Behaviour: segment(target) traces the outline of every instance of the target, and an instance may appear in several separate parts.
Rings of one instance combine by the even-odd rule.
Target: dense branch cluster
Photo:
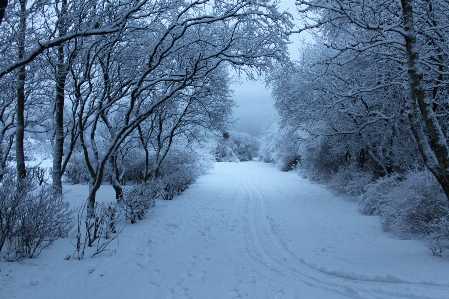
[[[352,195],[358,195],[368,192],[362,201],[362,211],[373,204],[385,223],[391,223],[393,218],[402,224],[384,225],[389,230],[402,227],[395,232],[404,236],[403,227],[415,227],[407,232],[432,234],[427,228],[447,223],[447,208],[449,201],[449,151],[448,136],[449,62],[449,5],[447,1],[388,0],[384,1],[328,0],[297,0],[296,5],[302,24],[297,32],[307,31],[314,37],[313,42],[302,48],[301,56],[292,68],[281,69],[273,74],[270,81],[281,121],[278,127],[267,131],[262,149],[263,159],[276,161],[286,171],[298,163],[311,177],[325,181],[337,191]],[[393,190],[387,195],[381,193],[382,187],[365,187],[370,183],[384,187],[382,180],[387,181],[403,194]],[[422,220],[426,225],[404,222]],[[433,175],[433,181],[428,179],[427,170]],[[413,184],[421,188],[405,188]],[[405,210],[407,200],[410,208]],[[418,215],[411,215],[413,209]],[[443,239],[449,240],[449,233]]]
[[[122,185],[130,180],[144,184],[151,182],[167,182],[162,188],[169,199],[181,191],[209,166],[197,169],[201,163],[189,156],[195,147],[211,149],[206,145],[213,134],[222,131],[230,119],[233,103],[230,89],[229,68],[238,68],[246,72],[260,72],[270,68],[275,61],[282,63],[288,60],[286,48],[290,26],[290,15],[277,12],[276,1],[193,0],[189,1],[153,0],[76,0],[18,0],[0,4],[0,89],[0,180],[8,166],[8,160],[14,159],[19,182],[27,177],[25,137],[30,134],[50,139],[53,149],[52,188],[56,194],[61,193],[63,178],[76,182],[86,180],[89,185],[89,197],[87,201],[87,218],[95,219],[96,193],[105,180],[109,180],[115,189],[118,202],[125,200]],[[163,176],[173,176],[167,167],[178,154],[179,166],[190,168],[193,175],[188,175],[179,170],[178,179],[164,180]],[[168,186],[177,181],[181,186]]]

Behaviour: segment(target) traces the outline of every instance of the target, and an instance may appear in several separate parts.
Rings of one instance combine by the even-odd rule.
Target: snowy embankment
[[[378,218],[360,215],[357,211],[357,203],[336,197],[320,186],[312,184],[293,173],[280,172],[270,165],[255,161],[244,163],[218,163],[212,172],[202,177],[183,194],[172,201],[157,201],[156,207],[149,212],[145,219],[134,224],[127,224],[118,241],[110,245],[110,251],[95,257],[82,260],[63,260],[75,251],[69,239],[60,239],[36,259],[13,263],[0,262],[0,298],[7,298],[270,298],[449,298],[449,256],[434,257],[421,242],[399,240],[381,231]],[[87,196],[87,186],[66,186],[68,200],[78,206]],[[105,186],[100,191],[98,198],[108,200],[113,197],[113,190]]]

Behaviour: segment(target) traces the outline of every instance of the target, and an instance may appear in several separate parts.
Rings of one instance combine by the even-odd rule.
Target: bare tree
[[[112,64],[107,64],[93,55],[93,63],[98,69],[109,70],[107,74],[103,72],[101,83],[102,88],[95,97],[80,99],[80,139],[91,174],[89,202],[91,212],[95,199],[95,194],[101,184],[107,163],[117,152],[123,142],[142,122],[153,114],[164,103],[180,96],[224,63],[235,65],[246,65],[261,69],[268,66],[271,59],[285,59],[285,34],[290,23],[272,7],[264,3],[251,3],[241,2],[223,6],[219,3],[208,4],[204,1],[194,1],[190,3],[172,3],[159,9],[152,8],[154,12],[151,21],[132,23],[123,31],[121,40],[140,31],[140,37],[135,44],[113,43],[105,55]],[[128,46],[138,47],[143,50],[139,65],[133,70],[131,79],[118,59],[129,51]],[[98,142],[98,132],[102,128],[114,128],[114,132],[110,131],[106,145],[100,153]],[[109,119],[111,112],[120,108],[123,112],[123,117],[112,126]],[[101,81],[93,77],[96,72],[91,72],[90,87]],[[214,15],[210,15],[207,11],[214,11]],[[116,79],[112,80],[112,71]]]
[[[38,115],[26,108],[25,103],[38,104],[38,96],[26,100],[26,90],[32,90],[32,84],[50,90],[50,81],[54,84],[51,92],[53,109],[45,113],[54,112],[54,144],[53,178],[55,190],[61,191],[61,178],[68,160],[79,139],[79,145],[84,154],[90,176],[89,217],[93,213],[96,193],[102,182],[108,167],[116,165],[118,153],[124,143],[139,126],[166,103],[176,103],[179,119],[172,123],[175,130],[187,132],[188,125],[198,125],[208,117],[219,119],[214,113],[227,106],[216,97],[205,98],[215,93],[208,90],[205,79],[218,69],[231,66],[246,71],[260,72],[270,67],[273,61],[287,61],[286,46],[291,25],[290,16],[277,12],[276,1],[212,1],[202,0],[186,1],[109,1],[86,0],[76,1],[59,0],[54,2],[26,0],[9,3],[0,28],[0,38],[5,42],[0,45],[0,82],[3,87],[14,77],[18,78],[15,100],[17,107],[14,123],[16,131],[16,154],[19,176],[25,176],[23,142],[27,121],[37,123]],[[40,68],[33,76],[42,76],[41,84],[35,77],[26,78],[27,72],[35,67]],[[173,118],[164,116],[164,122]],[[49,121],[43,121],[46,127]],[[44,104],[41,109],[49,107]]]
[[[327,39],[326,45],[334,51],[333,62],[340,65],[350,62],[364,53],[376,54],[376,63],[386,62],[396,66],[396,70],[389,74],[393,81],[383,80],[382,84],[396,85],[402,88],[405,101],[403,115],[407,115],[415,141],[425,165],[434,174],[449,200],[449,184],[448,175],[449,155],[447,139],[447,110],[446,97],[449,84],[447,65],[449,54],[444,44],[448,44],[449,28],[447,24],[449,5],[446,1],[431,1],[423,2],[410,0],[368,1],[361,2],[349,0],[339,1],[314,1],[300,0],[295,2],[305,25],[300,31],[319,27],[321,35]],[[372,74],[372,79],[377,81],[376,74]],[[341,33],[344,39],[337,38]]]
[[[84,1],[70,1],[71,6],[67,8],[67,13],[66,20],[73,24],[67,31],[65,35],[55,37],[53,32],[57,31],[57,27],[53,20],[58,20],[53,9],[43,9],[42,5],[48,4],[44,1],[34,1],[27,6],[33,8],[29,11],[31,18],[44,28],[49,29],[42,32],[37,30],[32,32],[33,38],[22,57],[13,59],[0,61],[0,78],[1,78],[19,68],[30,63],[49,49],[54,48],[68,41],[81,37],[100,36],[118,32],[129,17],[139,11],[149,1],[145,0],[139,1],[126,1],[128,2],[114,1],[82,0]],[[5,27],[16,26],[16,20],[7,18],[8,26],[4,22],[0,30],[10,30]],[[16,9],[9,4],[10,12]],[[106,18],[113,12],[113,18]],[[0,32],[2,36],[5,32]]]

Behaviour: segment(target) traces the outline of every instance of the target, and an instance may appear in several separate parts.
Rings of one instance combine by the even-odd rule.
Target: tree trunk
[[[92,178],[90,178],[89,183],[89,194],[87,204],[87,212],[86,219],[95,219],[95,207],[96,197],[96,193],[98,189],[95,188],[94,179]]]
[[[3,20],[6,8],[8,4],[8,0],[0,0],[0,26]]]
[[[55,116],[54,148],[53,157],[53,167],[52,172],[53,188],[57,193],[62,194],[62,162],[64,153],[63,149],[64,143],[64,103],[65,99],[64,95],[66,79],[68,73],[67,70],[67,66],[65,61],[64,44],[62,44],[57,47],[57,62],[55,78],[56,84],[56,94],[54,110]],[[61,4],[61,9],[57,27],[58,27],[59,36],[64,36],[66,33],[66,25],[65,16],[67,9],[67,1],[63,0]]]
[[[63,116],[64,110],[64,96],[65,82],[66,78],[64,70],[64,53],[63,46],[58,46],[58,63],[56,73],[56,94],[54,110],[55,116],[54,148],[53,159],[53,173],[52,171],[53,186],[54,190],[59,193],[62,193],[62,177],[63,173],[61,168],[63,156],[64,134],[64,120]]]
[[[15,134],[16,136],[15,141],[17,173],[18,178],[22,179],[26,177],[25,159],[24,148],[24,138],[25,122],[24,118],[25,102],[25,90],[26,70],[25,66],[19,67],[18,76],[17,98],[16,113],[16,130]],[[26,0],[20,0],[20,5],[21,11],[19,27],[18,34],[18,59],[20,62],[24,57],[25,51],[25,47],[26,15]]]
[[[116,195],[116,199],[119,203],[123,198],[123,189],[119,181],[118,177],[119,175],[117,167],[116,159],[117,159],[116,155],[112,155],[110,159],[111,171],[111,177],[112,185],[115,191]]]
[[[420,59],[417,44],[413,12],[413,0],[401,0],[403,12],[403,18],[405,34],[404,36],[405,40],[408,64],[409,102],[409,117],[412,130],[418,145],[419,151],[422,156],[426,166],[433,174],[441,186],[448,200],[449,200],[449,152],[447,142],[440,124],[433,109],[433,101],[426,96],[423,79],[424,75],[419,64]],[[427,132],[426,134],[423,125],[424,125]]]

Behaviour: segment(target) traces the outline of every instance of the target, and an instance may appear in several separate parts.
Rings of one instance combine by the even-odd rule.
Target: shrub
[[[234,145],[232,141],[229,137],[228,138],[224,138],[218,142],[218,143],[215,156],[217,162],[235,162],[239,160],[238,157],[234,151]]]
[[[158,195],[161,189],[159,181],[149,181],[151,182],[130,187],[131,186],[127,186],[123,188],[123,198],[119,204],[123,207],[126,214],[126,218],[130,219],[131,223],[135,223],[137,219],[141,220],[146,213],[147,213],[149,209],[155,207],[155,199]]]
[[[275,162],[275,158],[274,156],[276,148],[276,143],[275,145],[278,135],[279,137],[279,129],[277,125],[272,125],[267,129],[263,132],[260,138],[260,144],[258,154],[260,162],[261,161],[268,163],[273,163]]]
[[[67,165],[66,170],[63,177],[64,181],[68,183],[75,184],[85,183],[89,181],[89,171],[87,167],[83,153],[74,151],[68,164]]]
[[[275,163],[278,168],[283,171],[289,171],[294,169],[302,162],[302,158],[298,150],[302,139],[301,134],[294,128],[282,127],[276,123],[264,132],[261,137],[259,151],[259,159],[265,162],[271,163]]]
[[[410,238],[414,236],[420,236],[424,237],[439,233],[441,221],[448,216],[448,205],[447,200],[439,184],[429,171],[411,171],[403,176],[395,175],[381,179],[369,185],[363,195],[360,204],[361,211],[367,214],[376,214],[380,215],[382,226],[384,230],[392,232],[401,238]]]
[[[85,255],[87,247],[89,247],[90,257],[93,257],[108,250],[107,248],[110,243],[117,238],[123,229],[124,228],[117,229],[120,217],[120,209],[118,208],[116,203],[105,204],[96,202],[94,208],[95,217],[90,218],[85,216],[87,201],[80,209],[78,213],[77,226],[75,233],[76,244],[72,244],[76,247],[73,257],[77,259],[83,259]],[[85,230],[82,229],[84,221],[85,226]]]
[[[393,174],[391,175],[382,177],[375,181],[365,186],[363,193],[359,196],[359,209],[362,214],[371,215],[380,215],[382,211],[383,207],[387,202],[387,196],[392,192],[394,188],[397,188],[403,178],[398,174]]]
[[[432,251],[432,253],[435,255],[441,256],[443,252],[449,250],[449,209],[446,212],[447,215],[442,217],[433,219],[427,226],[428,232],[422,236],[426,246]]]
[[[409,238],[415,234],[428,234],[431,232],[430,223],[435,220],[446,215],[447,211],[447,201],[438,183],[431,173],[427,171],[421,172],[412,172],[407,175],[406,179],[399,184],[398,188],[393,189],[389,196],[387,204],[381,214],[382,225],[385,230],[390,231],[403,238]]]
[[[61,237],[66,237],[74,225],[73,216],[72,218],[73,211],[69,210],[69,204],[63,201],[62,196],[54,193],[52,189],[47,187],[36,188],[35,179],[30,174],[24,179],[18,182],[13,171],[7,171],[3,178],[0,190],[0,251],[5,250],[2,255],[6,260],[19,260],[23,258],[33,258],[38,256],[44,248],[48,247],[56,240]]]
[[[224,132],[222,137],[218,142],[215,157],[217,161],[222,162],[249,161],[253,159],[256,155],[258,151],[258,140],[250,134],[243,132],[239,132],[233,131],[231,132]]]
[[[333,175],[329,182],[329,187],[337,192],[337,193],[352,196],[357,196],[361,195],[365,187],[372,181],[373,177],[372,172],[360,171],[354,166],[350,166],[348,167],[341,167],[338,172]]]
[[[290,154],[292,155],[286,155],[281,158],[277,164],[278,164],[278,168],[282,171],[287,172],[293,170],[297,167],[301,160],[301,158],[300,156],[295,154]]]
[[[163,162],[160,169],[160,178],[162,186],[161,195],[164,199],[169,200],[178,195],[188,188],[197,178],[213,168],[214,157],[211,153],[211,149],[206,146],[186,147],[181,144],[172,147],[169,153]]]

